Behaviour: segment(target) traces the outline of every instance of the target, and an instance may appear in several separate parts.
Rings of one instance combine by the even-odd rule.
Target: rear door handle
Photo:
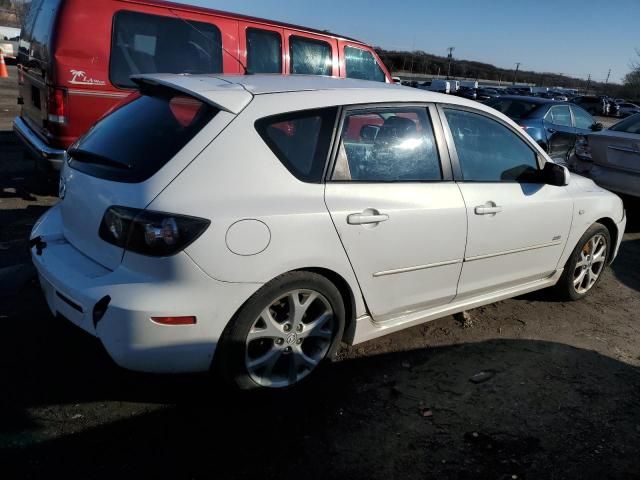
[[[389,219],[389,215],[385,214],[375,213],[361,212],[363,213],[357,213],[349,214],[347,218],[347,223],[352,225],[376,224],[385,221]]]
[[[476,206],[474,210],[475,214],[478,215],[496,214],[502,211],[502,207],[500,206],[494,205],[496,206],[480,205],[482,206]]]

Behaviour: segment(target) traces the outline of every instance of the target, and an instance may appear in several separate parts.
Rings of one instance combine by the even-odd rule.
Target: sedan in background
[[[593,115],[601,115],[605,116],[608,115],[609,109],[609,105],[607,101],[602,97],[590,96],[579,96],[571,99],[570,102],[578,105],[588,112]]]
[[[477,88],[476,91],[476,100],[482,102],[486,102],[495,98],[499,98],[501,93],[497,90],[492,88]]]
[[[603,128],[601,124],[597,123],[591,115],[577,105],[538,97],[505,96],[487,102],[488,106],[492,107],[516,121],[525,132],[531,137],[558,163],[566,163],[570,153],[574,148],[578,138]]]
[[[624,118],[637,113],[640,113],[640,106],[637,105],[632,103],[626,102],[621,102],[623,103],[618,103],[619,109],[619,115]]]
[[[640,112],[619,122],[608,129],[590,135],[580,141],[576,147],[575,155],[571,157],[569,167],[588,175],[599,185],[616,192],[640,198]]]

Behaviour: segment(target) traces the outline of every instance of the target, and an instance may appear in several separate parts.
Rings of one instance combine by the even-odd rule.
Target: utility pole
[[[586,88],[585,94],[588,95],[588,93],[590,86],[591,79],[591,75],[589,72],[588,76]]]
[[[516,84],[517,75],[521,62],[516,62],[516,68],[514,72],[513,86],[514,85]]]
[[[448,62],[447,79],[450,79],[451,65],[453,57],[452,53],[455,49],[455,47],[449,47],[447,48],[448,52],[447,59],[448,57]]]
[[[610,77],[611,71],[611,69],[609,69],[608,72],[605,83],[605,86],[604,93],[607,94],[608,88],[608,81]]]

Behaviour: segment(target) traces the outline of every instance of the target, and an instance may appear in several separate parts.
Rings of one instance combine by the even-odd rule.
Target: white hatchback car
[[[615,257],[626,225],[621,199],[557,165],[510,119],[476,102],[410,88],[367,82],[316,77],[147,75],[136,78],[141,91],[101,120],[70,149],[60,179],[60,201],[37,222],[31,236],[33,257],[50,310],[98,337],[117,364],[130,369],[152,372],[206,371],[214,365],[241,388],[290,386],[304,378],[343,341],[354,344],[471,308],[553,285],[567,298],[581,298],[597,283],[606,265]]]

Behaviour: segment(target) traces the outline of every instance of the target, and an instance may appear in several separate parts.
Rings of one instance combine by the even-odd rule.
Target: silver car
[[[579,140],[576,146],[576,153],[570,166],[574,170],[585,173],[601,186],[616,192],[640,198],[640,112],[617,123],[608,129],[588,135],[588,137]]]

